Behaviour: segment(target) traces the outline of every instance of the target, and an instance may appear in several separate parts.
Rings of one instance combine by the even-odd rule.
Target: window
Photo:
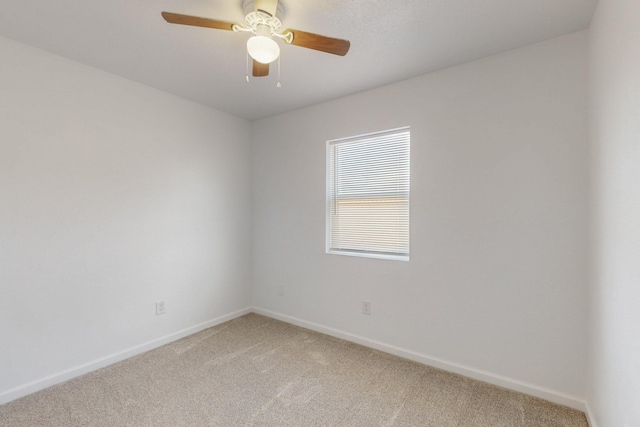
[[[410,190],[410,129],[406,127],[388,131],[329,141],[327,143],[327,186],[328,190],[327,205],[327,252],[340,254],[403,260],[409,260],[409,212]]]

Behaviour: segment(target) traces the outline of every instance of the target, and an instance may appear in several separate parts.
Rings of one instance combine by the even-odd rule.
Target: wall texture
[[[592,176],[592,267],[590,301],[589,349],[590,357],[587,393],[592,419],[601,427],[640,427],[640,88],[640,3],[636,0],[600,0],[590,31],[590,146],[593,171]]]
[[[0,40],[0,240],[0,402],[42,387],[142,344],[173,335],[251,306],[251,259],[250,126],[248,122],[5,39]],[[155,316],[155,301],[166,302],[166,315]]]
[[[582,32],[251,124],[247,122],[82,65],[0,38],[0,119],[0,403],[241,312],[252,305],[267,313],[414,358],[579,408],[584,396],[587,305],[585,288],[587,265],[587,126],[586,33]],[[411,262],[388,261],[325,254],[326,140],[409,125],[412,131],[412,191]],[[608,107],[609,77],[604,75],[595,87],[603,109]],[[595,372],[618,360],[593,351]],[[592,392],[596,412],[607,413],[611,401]],[[165,300],[168,313],[155,316],[155,301]],[[360,315],[362,300],[372,302],[372,316]],[[596,327],[620,328],[617,321],[595,323]],[[595,333],[591,342],[597,350],[604,334]],[[592,385],[604,384],[604,378],[593,374]],[[594,282],[594,294],[605,288]]]
[[[400,353],[578,407],[583,399],[586,340],[587,201],[586,98],[586,33],[581,32],[471,63],[253,123],[254,305],[265,312],[388,349],[400,349]],[[411,125],[411,261],[401,262],[325,254],[326,140],[398,127]],[[361,315],[361,301],[371,301],[372,316]],[[278,295],[278,286],[284,285],[284,295]]]

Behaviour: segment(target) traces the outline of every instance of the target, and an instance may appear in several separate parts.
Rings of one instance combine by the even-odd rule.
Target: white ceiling
[[[276,88],[276,65],[272,63],[270,76],[246,81],[245,45],[248,34],[169,24],[162,19],[160,12],[167,11],[243,23],[242,0],[0,0],[0,35],[4,36],[247,119],[257,119],[361,91],[587,28],[598,0],[281,0],[285,12],[282,20],[285,27],[351,40],[351,49],[345,58],[281,43],[281,88]]]

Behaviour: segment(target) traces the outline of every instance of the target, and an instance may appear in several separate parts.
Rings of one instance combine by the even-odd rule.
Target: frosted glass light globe
[[[250,56],[255,60],[263,64],[268,64],[276,60],[280,53],[279,45],[271,38],[261,35],[257,35],[250,38],[247,42],[247,49]]]

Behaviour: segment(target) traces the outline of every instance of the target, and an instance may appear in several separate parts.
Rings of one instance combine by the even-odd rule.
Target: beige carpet
[[[54,426],[58,427],[77,426],[297,426],[426,426],[441,427],[456,426],[491,427],[548,426],[587,427],[584,413],[538,399],[506,390],[254,314],[249,314],[144,354],[4,405],[0,406],[0,426]]]

